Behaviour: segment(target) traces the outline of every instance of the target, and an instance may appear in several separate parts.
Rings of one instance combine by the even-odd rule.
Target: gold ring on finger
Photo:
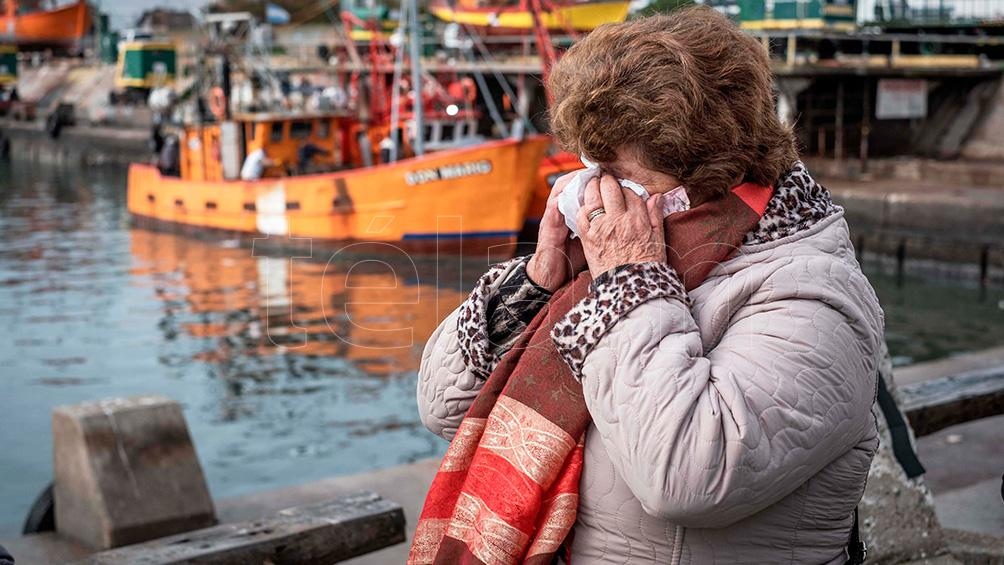
[[[587,216],[587,221],[591,222],[596,218],[606,213],[605,209],[601,207],[594,210],[590,212]]]

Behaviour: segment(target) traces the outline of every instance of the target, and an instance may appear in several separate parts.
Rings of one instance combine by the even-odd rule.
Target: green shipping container
[[[777,30],[816,29],[835,29],[850,30],[855,26],[856,0],[738,0],[740,24],[744,29]]]
[[[0,85],[7,85],[16,83],[17,79],[17,50],[15,46],[5,45],[0,45]]]
[[[160,42],[129,42],[120,46],[116,79],[116,88],[151,88],[168,85],[174,82],[176,74],[176,50],[173,44]]]

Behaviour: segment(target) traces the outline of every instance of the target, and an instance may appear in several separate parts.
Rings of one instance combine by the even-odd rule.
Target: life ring
[[[448,92],[451,97],[456,100],[465,100],[468,104],[473,105],[477,98],[477,88],[474,80],[469,77],[466,77],[452,83],[448,86]]]
[[[210,110],[219,120],[225,119],[227,107],[227,100],[222,88],[218,86],[211,88],[208,101]]]

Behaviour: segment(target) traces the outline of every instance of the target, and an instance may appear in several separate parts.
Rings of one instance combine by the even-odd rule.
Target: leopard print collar
[[[789,172],[781,178],[763,216],[756,227],[744,236],[744,245],[762,244],[775,241],[807,229],[829,216],[841,210],[832,200],[828,190],[812,178],[801,161],[797,161]]]

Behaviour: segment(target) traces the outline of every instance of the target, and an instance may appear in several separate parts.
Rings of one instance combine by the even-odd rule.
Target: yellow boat
[[[545,136],[463,143],[473,132],[472,120],[432,120],[426,125],[428,154],[385,163],[378,148],[389,135],[387,126],[363,128],[354,116],[331,113],[310,116],[240,115],[229,121],[186,126],[180,137],[180,175],[171,177],[149,164],[132,164],[128,180],[128,208],[139,225],[234,233],[249,239],[264,238],[285,247],[355,242],[370,244],[352,248],[360,252],[392,246],[415,252],[482,252],[491,246],[515,243],[537,184],[538,167],[550,140]],[[265,177],[258,180],[239,180],[241,165],[247,155],[260,148],[278,165],[265,169]],[[312,164],[326,172],[290,174],[300,149],[308,143],[324,151]],[[411,149],[405,140],[402,155],[411,155]]]
[[[517,3],[502,5],[494,5],[474,0],[461,0],[452,5],[445,1],[432,2],[429,9],[432,14],[443,21],[470,25],[496,33],[515,32],[525,32],[535,29],[533,13],[528,0],[521,0]],[[605,23],[625,21],[630,3],[626,1],[576,2],[556,3],[548,9],[540,12],[541,25],[550,30],[559,31],[573,30],[587,32]]]

